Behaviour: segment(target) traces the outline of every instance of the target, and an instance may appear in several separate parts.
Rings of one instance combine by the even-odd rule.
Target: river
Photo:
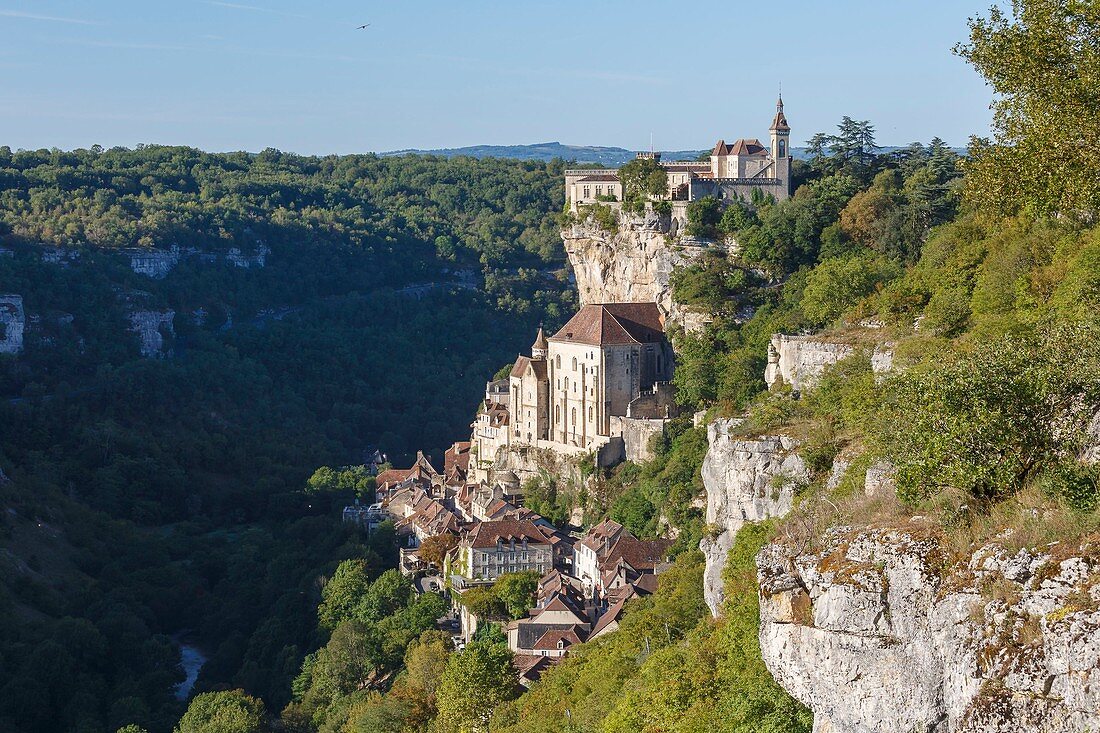
[[[183,642],[177,636],[176,640],[180,647],[181,655],[181,665],[187,677],[176,688],[175,694],[178,700],[186,700],[190,695],[201,669],[209,658],[197,647]]]

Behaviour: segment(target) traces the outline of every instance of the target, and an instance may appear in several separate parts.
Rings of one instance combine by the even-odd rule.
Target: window
[[[561,358],[560,354],[555,357],[556,364],[556,368],[560,369],[561,367]]]
[[[586,186],[583,187],[583,198],[587,199],[588,198],[590,197],[590,187],[586,185]]]
[[[786,142],[783,140],[779,140],[778,144],[778,148],[779,152],[778,154],[780,158],[786,157]]]
[[[578,365],[578,361],[576,357],[573,357],[572,362],[572,367],[573,371],[577,371]]]
[[[601,185],[597,185],[595,188],[596,196],[598,197],[602,196],[602,190],[603,190]]]
[[[576,409],[575,407],[571,409],[571,420],[574,426],[574,428],[577,420]]]
[[[588,417],[589,421],[595,420],[594,419],[594,407],[590,405],[588,409]]]

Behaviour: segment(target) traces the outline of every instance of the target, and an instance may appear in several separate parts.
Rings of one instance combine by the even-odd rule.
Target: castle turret
[[[535,341],[531,350],[531,359],[537,361],[541,361],[546,359],[548,350],[548,342],[545,336],[543,328],[540,327]]]
[[[791,172],[790,133],[790,128],[784,113],[784,103],[780,94],[777,103],[776,113],[770,128],[771,152],[775,168],[775,177],[781,180],[787,189],[790,196]]]

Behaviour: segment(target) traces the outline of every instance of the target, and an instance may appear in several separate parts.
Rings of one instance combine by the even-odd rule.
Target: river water
[[[201,669],[209,658],[195,646],[185,643],[177,638],[181,652],[181,664],[186,675],[185,680],[178,685],[175,692],[177,700],[186,700],[189,696]]]

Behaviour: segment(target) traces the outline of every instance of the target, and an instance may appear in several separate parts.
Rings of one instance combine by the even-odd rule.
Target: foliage
[[[435,722],[439,733],[487,733],[493,713],[499,704],[516,696],[518,684],[510,650],[505,644],[482,641],[470,642],[463,651],[451,656],[439,682],[437,697],[439,715]]]
[[[967,170],[966,192],[976,209],[1008,215],[1022,212],[1031,215],[1059,214],[1093,220],[1100,202],[1100,181],[1095,173],[1100,167],[1100,154],[1094,141],[1100,137],[1100,99],[1096,92],[1096,75],[1100,67],[1100,16],[1094,3],[1057,0],[1015,0],[1010,12],[994,5],[987,17],[970,19],[970,42],[956,46],[955,52],[971,63],[995,91],[993,128],[995,140],[972,139]]]
[[[370,584],[369,575],[366,562],[362,560],[346,560],[340,563],[332,577],[326,582],[322,592],[322,601],[318,608],[318,618],[322,627],[333,629],[342,622],[353,618],[360,601]]]
[[[887,282],[901,275],[901,268],[895,263],[885,259],[865,256],[825,259],[809,273],[802,294],[801,309],[808,323],[817,326],[830,324],[849,311]]]
[[[623,201],[625,209],[639,214],[643,213],[646,202],[653,198],[666,196],[668,192],[667,174],[658,161],[650,157],[637,157],[620,167],[618,175],[623,187]]]
[[[175,733],[259,733],[265,729],[264,723],[265,713],[263,703],[239,690],[205,693],[197,696],[192,700],[186,712],[175,729]]]
[[[536,589],[540,575],[534,571],[502,574],[493,585],[493,592],[504,605],[512,619],[518,619],[527,615],[527,611],[534,606]]]
[[[598,204],[586,205],[583,210],[585,218],[590,219],[602,230],[612,234],[618,232],[619,220],[619,216],[617,211],[612,207],[607,205],[596,203]]]
[[[325,466],[319,467],[308,480],[306,491],[310,493],[324,493],[343,492],[348,493],[357,498],[369,500],[374,498],[375,483],[374,478],[364,464],[356,466],[346,466],[335,469]]]
[[[689,202],[687,209],[688,222],[686,231],[689,236],[705,239],[716,239],[720,236],[718,226],[723,216],[718,199],[713,196],[706,196]]]
[[[457,547],[458,539],[454,534],[444,534],[429,537],[422,541],[418,551],[421,560],[429,565],[439,568],[443,567],[444,559],[450,551]]]
[[[1040,468],[1052,461],[1076,456],[1082,439],[1078,426],[1086,425],[1100,405],[1100,367],[1093,356],[1100,345],[1100,324],[1094,322],[1039,329],[1035,334],[1007,335],[976,344],[972,349],[941,356],[935,364],[908,370],[898,377],[890,396],[890,412],[883,432],[884,449],[898,468],[898,494],[910,501],[926,498],[952,488],[987,500],[1003,497],[1020,489]]]

